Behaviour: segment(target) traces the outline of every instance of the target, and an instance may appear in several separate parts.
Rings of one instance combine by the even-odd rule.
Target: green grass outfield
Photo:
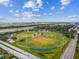
[[[24,32],[17,34],[13,34],[11,37],[13,36],[16,37],[15,42],[13,43],[9,43],[11,44],[22,49],[27,51],[37,56],[42,58],[43,59],[59,59],[59,58],[61,54],[61,52],[62,54],[67,45],[70,39],[63,35],[59,33],[53,32]],[[43,35],[35,37],[31,37],[34,35],[32,34],[38,34],[36,35],[40,34],[41,33],[45,34],[43,37]]]

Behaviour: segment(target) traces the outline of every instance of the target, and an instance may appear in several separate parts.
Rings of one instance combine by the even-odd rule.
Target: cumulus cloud
[[[8,5],[11,7],[13,7],[13,4]]]
[[[71,16],[67,16],[67,20],[70,21],[78,21],[79,17],[78,15],[69,15]]]
[[[78,15],[71,15],[67,17],[69,19],[78,18]]]
[[[37,14],[33,14],[32,12],[23,12],[22,15],[22,19],[28,22],[34,22],[38,21],[39,18],[37,18],[41,16]],[[27,21],[27,19],[28,19],[28,20]]]
[[[42,0],[37,0],[36,4],[36,8],[37,6],[38,8],[42,7],[43,3]]]
[[[53,6],[52,5],[51,10],[55,10],[55,6]]]
[[[33,11],[39,11],[39,9],[33,9]]]
[[[0,20],[7,20],[5,18],[1,17],[0,16]]]
[[[43,13],[44,16],[49,15],[47,13]]]
[[[49,2],[46,2],[46,4],[49,4]]]
[[[12,8],[11,10],[8,11],[11,13],[13,13],[14,12]]]
[[[21,14],[23,15],[21,16],[28,18],[35,18],[40,17],[40,15],[34,14],[31,12],[25,12]]]
[[[27,7],[25,8],[34,8],[34,6],[35,6],[33,1],[28,1],[28,3],[27,1],[23,7],[23,8]]]
[[[71,0],[61,0],[61,5],[65,6],[71,3]]]
[[[30,18],[33,17],[33,16],[32,12],[25,12],[21,14],[25,17],[26,17]]]
[[[0,4],[5,6],[9,6],[8,5],[10,1],[11,0],[0,0]]]
[[[66,7],[64,6],[63,6],[59,9],[62,10]]]
[[[61,4],[61,8],[60,9],[62,10],[68,5],[71,3],[71,0],[60,0]]]
[[[51,13],[49,13],[49,15],[54,15]]]
[[[19,17],[21,15],[19,13],[15,13],[14,15],[15,17]]]
[[[43,4],[42,0],[31,0],[27,1],[24,5],[23,8],[41,8]]]
[[[17,13],[19,13],[19,10],[14,11]]]
[[[30,19],[26,19],[28,18],[24,17],[22,19],[23,22],[36,22],[40,21],[40,20],[36,18]]]

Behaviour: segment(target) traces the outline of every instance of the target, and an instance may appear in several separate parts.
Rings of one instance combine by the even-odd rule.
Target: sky
[[[0,22],[79,22],[79,0],[0,0]]]

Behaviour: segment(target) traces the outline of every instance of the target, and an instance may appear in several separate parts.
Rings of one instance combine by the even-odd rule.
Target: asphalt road
[[[13,49],[13,50],[18,52],[24,55],[29,57],[31,59],[41,59],[39,57],[32,55],[32,54],[25,51],[14,46],[12,46],[12,45],[7,43],[0,40],[0,43],[7,46],[9,48]]]
[[[20,53],[12,49],[5,46],[1,44],[0,43],[0,48],[1,48],[8,52],[9,53],[13,54],[15,56],[20,59],[31,59],[31,58]]]
[[[77,42],[78,38],[77,36],[79,35],[75,35],[74,39],[71,40],[68,46],[64,52],[61,56],[60,59],[73,59],[75,52]]]

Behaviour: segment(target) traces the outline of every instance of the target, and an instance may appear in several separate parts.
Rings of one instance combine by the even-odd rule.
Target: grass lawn
[[[10,43],[13,45],[18,47],[31,53],[37,56],[42,58],[43,59],[59,59],[60,56],[64,49],[68,43],[69,42],[69,38],[68,38],[65,36],[59,33],[53,32],[27,32],[29,33],[25,32],[21,32],[21,33],[15,35],[15,34],[11,35],[16,37],[16,38],[14,43]]]

